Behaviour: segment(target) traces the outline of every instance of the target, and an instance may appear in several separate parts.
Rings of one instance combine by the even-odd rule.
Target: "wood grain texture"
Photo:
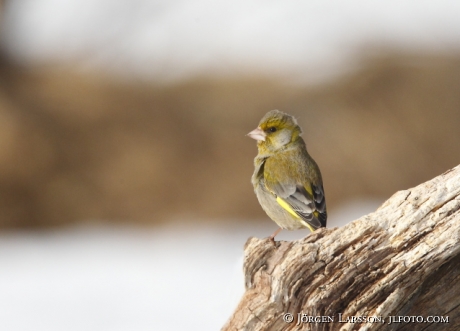
[[[460,330],[460,165],[443,174],[414,188],[396,193],[376,211],[340,228],[322,228],[300,240],[273,244],[269,239],[250,238],[245,245],[244,271],[246,290],[236,310],[222,330],[433,330]],[[390,316],[414,316],[412,320],[437,316],[450,319],[448,323],[420,322],[398,322],[389,324]],[[292,314],[293,320],[290,324],[283,319],[287,313]],[[377,322],[371,323],[363,316],[376,318]],[[326,322],[313,322],[312,318],[321,319]],[[362,317],[360,321],[352,321],[353,317]],[[307,322],[298,324],[301,316]]]

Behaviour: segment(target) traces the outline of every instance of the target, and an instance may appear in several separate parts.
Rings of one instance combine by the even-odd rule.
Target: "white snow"
[[[56,331],[179,330],[219,330],[234,310],[244,290],[242,267],[243,259],[242,255],[245,242],[251,236],[266,237],[276,229],[276,225],[268,219],[258,225],[247,225],[243,222],[228,221],[225,227],[197,225],[192,222],[173,222],[167,226],[149,229],[98,227],[71,228],[57,231],[27,232],[5,232],[0,235],[0,329],[11,331]],[[342,225],[375,209],[378,204],[374,201],[362,201],[345,206],[330,216],[329,227]],[[277,240],[298,239],[308,234],[308,230],[291,232],[283,231],[278,235]]]
[[[17,61],[37,64],[53,60],[64,62],[78,61],[85,68],[103,68],[129,74],[157,79],[177,79],[200,73],[241,74],[250,71],[308,76],[311,80],[346,70],[361,47],[367,44],[393,46],[404,49],[418,49],[423,51],[456,50],[460,49],[460,2],[448,0],[431,1],[425,0],[394,0],[380,1],[358,0],[343,1],[337,0],[318,1],[314,0],[299,1],[293,0],[279,1],[245,0],[224,1],[206,0],[187,1],[183,0],[164,1],[154,0],[17,0],[7,2],[3,30],[4,44],[9,52]]]

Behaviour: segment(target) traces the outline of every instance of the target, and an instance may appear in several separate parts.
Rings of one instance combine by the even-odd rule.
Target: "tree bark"
[[[236,310],[222,330],[443,330],[460,330],[460,165],[443,174],[414,188],[396,193],[374,212],[339,228],[322,228],[299,240],[291,242],[280,241],[274,244],[268,239],[250,238],[245,245],[244,271],[246,290]]]

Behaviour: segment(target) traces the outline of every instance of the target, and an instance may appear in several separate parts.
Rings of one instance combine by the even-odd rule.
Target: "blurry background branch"
[[[245,247],[244,271],[246,280],[246,291],[233,315],[223,330],[377,330],[458,330],[460,314],[460,228],[460,165],[444,174],[414,188],[396,193],[375,212],[361,218],[341,228],[321,229],[300,240],[289,242],[277,242],[276,248],[269,239],[249,239]],[[402,323],[390,324],[389,316],[439,316],[448,317],[448,323]],[[334,318],[334,323],[302,323],[296,327],[299,312],[311,316],[329,316]],[[342,322],[352,317],[372,316],[385,318],[385,323],[357,323],[353,321],[338,323],[340,313]],[[294,320],[287,324],[283,317],[287,313],[292,314]]]

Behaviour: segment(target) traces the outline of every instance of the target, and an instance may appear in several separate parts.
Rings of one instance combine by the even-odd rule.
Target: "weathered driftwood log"
[[[300,240],[273,244],[269,239],[250,238],[245,245],[244,269],[246,290],[236,310],[222,330],[456,330],[460,330],[460,165],[453,169],[417,187],[396,193],[376,211],[340,228],[322,228]]]

